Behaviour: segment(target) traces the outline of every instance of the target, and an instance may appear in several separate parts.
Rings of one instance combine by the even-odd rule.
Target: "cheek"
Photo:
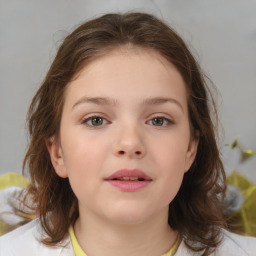
[[[178,136],[171,138],[166,138],[165,140],[159,141],[159,142],[157,147],[152,147],[151,155],[160,167],[159,169],[162,170],[169,170],[170,173],[175,173],[181,171],[183,172],[185,167],[185,161],[187,153],[187,145],[182,138]]]
[[[64,152],[64,156],[68,169],[75,171],[73,170],[76,165],[78,169],[83,169],[86,167],[90,168],[100,163],[104,155],[106,150],[106,142],[98,137],[87,135],[84,134],[83,130],[77,128],[77,131],[71,134],[76,134],[69,137],[67,136],[63,141],[62,145],[65,150]]]
[[[74,193],[78,199],[79,202],[88,202],[91,200],[92,196],[95,192],[95,189],[99,187],[100,178],[101,172],[100,174],[100,169],[101,163],[100,163],[97,155],[98,151],[85,147],[81,146],[77,146],[74,150],[69,152],[69,157],[65,159],[65,162],[69,180],[71,186]]]
[[[158,197],[162,199],[164,204],[169,204],[174,198],[178,192],[182,182],[184,176],[185,170],[185,158],[187,153],[185,144],[183,145],[177,140],[175,144],[174,139],[171,141],[165,140],[167,141],[161,143],[162,146],[157,149],[155,148],[153,153],[154,157],[154,161],[156,168],[158,168],[159,181],[159,185],[161,193],[162,194]]]
[[[72,139],[74,140],[64,141],[63,146],[64,150],[65,148],[64,155],[64,162],[67,173],[72,187],[74,191],[78,190],[85,185],[89,189],[95,185],[95,177],[101,175],[100,171],[104,161],[103,156],[103,150],[99,150],[99,147],[97,147],[95,141],[80,139],[76,140]]]
[[[184,161],[181,157],[179,162],[176,157],[171,157],[169,161],[162,164],[162,180],[159,184],[162,188],[161,192],[159,197],[164,205],[169,205],[173,200],[177,194],[181,186],[183,180],[184,174]]]
[[[163,153],[159,159],[159,164],[160,168],[159,169],[160,175],[164,178],[163,182],[165,183],[164,187],[168,190],[174,190],[174,191],[178,190],[182,182],[185,171],[185,159],[184,152],[180,152],[180,154],[178,154],[166,153],[165,157],[164,157]]]

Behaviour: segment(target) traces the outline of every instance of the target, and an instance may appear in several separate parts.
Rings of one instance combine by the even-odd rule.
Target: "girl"
[[[31,179],[25,200],[39,216],[39,218],[1,238],[1,255],[86,255],[90,256],[137,255],[155,256],[164,255],[252,255],[256,250],[254,238],[244,238],[224,231],[225,225],[222,203],[226,186],[225,174],[216,143],[213,123],[210,116],[210,110],[216,111],[201,70],[181,38],[169,27],[153,16],[141,13],[129,13],[127,14],[109,14],[82,24],[64,40],[40,88],[33,99],[28,114],[30,137],[30,144],[24,160],[24,167],[28,167]]]

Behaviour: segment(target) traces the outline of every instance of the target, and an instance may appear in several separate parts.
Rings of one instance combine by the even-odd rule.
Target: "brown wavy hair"
[[[173,29],[152,15],[141,13],[126,13],[124,14],[108,14],[84,23],[78,27],[64,39],[42,84],[33,99],[28,112],[28,124],[30,136],[30,143],[23,164],[23,171],[28,168],[31,179],[31,183],[28,189],[28,197],[33,201],[34,209],[40,217],[41,224],[48,236],[43,242],[54,246],[66,236],[69,226],[73,224],[79,215],[78,208],[78,201],[71,188],[68,179],[60,178],[54,171],[46,145],[46,140],[59,134],[62,111],[66,86],[81,70],[85,65],[113,49],[122,47],[127,45],[153,49],[159,53],[170,62],[174,64],[182,76],[187,86],[189,117],[192,131],[199,131],[200,136],[197,154],[194,162],[190,169],[185,175],[180,189],[174,200],[170,203],[168,221],[171,228],[178,231],[188,247],[194,251],[199,251],[206,255],[215,250],[221,240],[221,228],[225,226],[225,221],[223,216],[222,201],[226,186],[226,180],[224,171],[216,141],[216,126],[211,119],[217,117],[215,104],[204,75],[185,43]]]

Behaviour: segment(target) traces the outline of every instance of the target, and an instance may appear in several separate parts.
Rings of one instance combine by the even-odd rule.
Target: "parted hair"
[[[72,81],[83,67],[97,58],[107,54],[110,50],[126,46],[142,47],[155,50],[170,62],[175,65],[185,81],[191,129],[192,134],[199,137],[199,143],[195,160],[189,171],[185,173],[183,181],[178,193],[169,206],[169,215],[168,222],[172,229],[177,230],[189,248],[194,251],[200,251],[202,255],[206,255],[215,250],[221,240],[221,229],[226,226],[223,214],[222,200],[226,189],[226,180],[223,166],[217,144],[216,106],[206,78],[185,43],[173,29],[157,18],[149,14],[143,13],[127,13],[123,14],[107,14],[84,23],[79,26],[63,40],[45,78],[33,99],[28,112],[28,125],[30,140],[23,164],[23,172],[28,171],[31,179],[27,192],[27,199],[33,202],[33,209],[40,217],[41,224],[47,235],[42,242],[51,245],[55,245],[64,239],[68,232],[69,226],[73,224],[79,215],[78,206],[78,201],[71,188],[68,178],[61,178],[56,174],[47,150],[46,141],[53,136],[59,135],[62,112],[67,84]]]

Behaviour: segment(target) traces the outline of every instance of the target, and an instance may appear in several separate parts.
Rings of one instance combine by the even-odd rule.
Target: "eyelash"
[[[103,117],[99,115],[93,115],[88,117],[87,117],[83,119],[81,123],[84,124],[89,127],[93,128],[97,128],[102,126],[106,124],[97,125],[99,126],[96,125],[88,124],[89,121],[93,121],[92,120],[97,118],[103,120],[103,122],[106,121],[106,118]],[[109,122],[107,121],[107,123],[111,123]]]
[[[164,127],[169,126],[175,123],[170,119],[166,117],[162,116],[154,116],[154,117],[149,120],[149,121],[153,121],[155,119],[161,119],[167,124],[159,126],[155,125],[157,127]]]
[[[94,116],[90,116],[83,119],[81,123],[86,125],[87,126],[91,128],[99,128],[107,124],[112,123],[108,121],[107,120],[107,119],[99,115],[92,115]],[[154,125],[152,126],[160,127],[164,127],[169,126],[175,123],[170,119],[163,116],[156,116],[152,118],[146,123],[151,122],[155,119],[162,119],[165,124],[165,125]],[[88,124],[89,121],[94,121],[92,120],[97,118],[102,120],[103,124],[98,125]],[[105,120],[105,124],[104,122]]]

